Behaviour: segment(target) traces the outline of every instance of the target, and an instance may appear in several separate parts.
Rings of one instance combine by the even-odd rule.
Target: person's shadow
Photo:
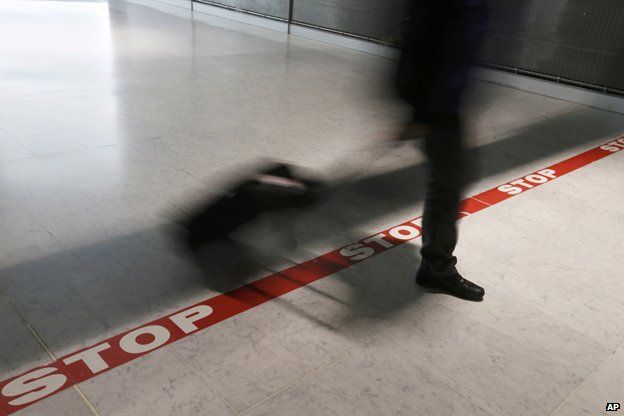
[[[323,253],[303,253],[306,247],[313,247],[339,233],[341,242],[357,242],[371,233],[360,230],[361,225],[391,212],[404,210],[422,201],[426,189],[427,165],[423,162],[378,174],[363,177],[335,185],[322,203],[308,210],[288,210],[273,212],[260,221],[265,233],[254,233],[252,224],[251,238],[244,229],[238,236],[238,240],[213,244],[208,257],[201,260],[202,267],[207,271],[206,276],[221,276],[205,280],[210,287],[221,292],[230,290],[249,281],[244,278],[253,269],[271,270],[278,274],[281,265],[288,264],[290,258],[309,259]],[[467,157],[478,166],[479,175],[485,179],[526,165],[528,173],[548,165],[533,165],[537,161],[551,160],[558,153],[566,153],[598,140],[606,140],[624,131],[624,123],[611,114],[591,109],[559,116],[518,130],[508,138],[468,150]],[[420,261],[418,247],[413,245],[397,248],[352,268],[340,271],[333,276],[349,288],[348,295],[341,298],[319,291],[314,285],[302,290],[309,290],[334,301],[349,306],[345,318],[385,316],[390,319],[404,308],[417,303],[420,297],[429,295],[414,284],[414,273]],[[215,272],[214,268],[227,267],[228,272]],[[257,235],[271,236],[268,243]],[[413,218],[420,214],[414,211]],[[241,279],[232,278],[238,275]]]
[[[145,229],[108,239],[5,265],[0,272],[0,304],[9,298],[12,305],[34,328],[52,351],[63,351],[89,341],[118,333],[121,328],[126,328],[219,293],[226,293],[237,287],[283,270],[294,263],[299,263],[369,236],[374,223],[384,223],[389,213],[409,212],[423,200],[427,172],[425,163],[416,164],[358,178],[337,185],[323,202],[309,210],[276,213],[249,226],[233,239],[243,243],[226,242],[207,246],[200,260],[189,258],[171,236],[171,225]],[[414,273],[419,262],[417,246],[404,244],[300,289],[301,293],[324,298],[327,305],[339,304],[338,312],[331,314],[331,322],[317,314],[306,312],[286,297],[274,300],[289,311],[331,328],[360,320],[391,319],[409,308],[415,308],[416,314],[422,299],[429,296],[414,284]],[[604,111],[585,109],[549,119],[517,130],[507,137],[471,150],[470,157],[480,157],[481,177],[502,176],[509,180],[516,179],[517,172],[530,173],[560,159],[606,141],[624,131],[624,118]],[[0,344],[0,370],[12,373],[33,360],[34,350],[22,349],[18,351]]]

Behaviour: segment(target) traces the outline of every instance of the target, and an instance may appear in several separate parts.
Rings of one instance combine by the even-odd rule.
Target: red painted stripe
[[[341,254],[341,249],[335,250],[316,258],[288,268],[279,273],[268,276],[224,294],[219,295],[162,318],[157,319],[134,329],[112,337],[92,346],[68,355],[46,366],[33,369],[11,378],[0,383],[0,414],[7,415],[88,379],[140,357],[152,351],[134,353],[126,351],[119,346],[124,336],[142,328],[156,326],[169,333],[169,338],[153,350],[160,348],[250,309],[349,267],[366,259],[420,236],[419,217],[354,243],[373,251],[367,257],[356,260]],[[10,403],[16,400],[25,399],[24,395],[15,395],[16,380],[37,370],[56,368],[53,374],[66,377],[64,384],[55,386],[54,390],[35,400],[25,403]],[[556,164],[546,169],[556,172],[545,183],[624,149],[624,136],[617,139],[618,146],[602,145]],[[488,207],[513,197],[497,187],[468,198],[462,202],[460,217],[471,215]],[[206,305],[213,309],[211,314],[193,323],[197,327],[187,334],[170,318],[201,305]],[[83,360],[67,364],[63,360],[104,344],[111,345],[99,352],[99,356],[108,367],[94,374]],[[136,338],[138,343],[149,344],[155,338],[149,334]],[[370,241],[371,237],[383,237],[382,243]],[[543,183],[530,183],[530,187],[520,193],[541,185]],[[531,175],[538,175],[543,169],[519,179],[524,180]],[[34,378],[25,382],[34,382]]]

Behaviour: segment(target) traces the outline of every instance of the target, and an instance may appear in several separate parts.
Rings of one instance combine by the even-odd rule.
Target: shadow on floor
[[[282,240],[280,245],[258,239],[246,245],[232,242],[212,245],[201,262],[192,261],[173,239],[169,227],[155,228],[59,253],[1,270],[0,283],[2,290],[53,351],[60,351],[89,340],[98,340],[187,304],[279,271],[292,256],[302,257],[300,250],[321,244],[340,230],[345,244],[362,238],[358,230],[361,225],[388,213],[416,205],[424,196],[426,167],[423,163],[363,178],[337,188],[331,197],[313,210],[296,213],[283,213],[270,219],[269,241]],[[481,177],[501,174],[542,159],[551,160],[561,152],[613,137],[624,129],[624,118],[602,111],[584,109],[517,130],[510,137],[470,150],[470,157],[480,159]],[[345,320],[390,318],[425,295],[413,285],[413,273],[419,261],[417,252],[409,245],[375,257],[362,276],[362,268],[346,270],[335,275],[350,291],[343,299],[313,287],[305,288],[325,298],[346,305]],[[280,299],[279,303],[293,312],[324,325],[323,321]],[[22,363],[3,361],[1,372],[9,371]]]

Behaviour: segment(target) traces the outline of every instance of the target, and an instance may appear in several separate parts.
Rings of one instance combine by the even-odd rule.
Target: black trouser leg
[[[461,196],[466,180],[466,166],[460,122],[458,116],[444,116],[435,116],[430,125],[430,131],[424,143],[425,152],[429,160],[429,180],[425,202],[423,222],[423,242],[421,253],[423,262],[421,266],[432,276],[448,276],[457,272],[455,266],[457,261],[453,253],[457,243],[457,231],[456,224]]]

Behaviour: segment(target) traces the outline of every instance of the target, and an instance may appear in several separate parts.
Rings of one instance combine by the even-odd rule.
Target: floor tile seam
[[[395,327],[396,327],[397,323],[393,322],[389,326],[373,332],[348,349],[337,355],[329,362],[317,370],[317,374],[322,379],[358,408],[362,408],[358,404],[353,402],[348,396],[340,387],[333,383],[321,374],[320,371],[337,362],[365,344],[376,338],[382,336],[386,332]],[[423,310],[431,308],[433,306],[426,306]],[[372,414],[367,409],[363,409],[368,414]],[[371,416],[375,416],[373,413]]]
[[[558,317],[553,315],[545,308],[529,299],[525,301],[537,309],[539,312],[544,314],[554,322],[574,334],[582,338],[583,340],[592,342],[601,347],[601,353],[608,357],[611,355],[610,348],[589,334],[585,333],[565,322]],[[526,348],[537,353],[541,353],[541,351],[529,347]],[[558,290],[561,288],[554,286],[551,288]],[[493,328],[487,324],[482,324],[491,328]],[[512,335],[507,335],[512,338],[515,339]]]
[[[535,307],[539,311],[558,324],[575,335],[579,336],[583,341],[591,341],[601,348],[600,353],[604,353],[609,357],[608,348],[601,344],[591,337],[581,332],[556,318],[542,310],[538,305],[528,301],[530,305]],[[521,340],[512,335],[505,334],[488,323],[476,320],[466,316],[465,314],[461,316],[465,316],[473,322],[480,326],[484,326],[512,341],[517,344],[521,345],[526,350],[534,354],[539,356],[543,355],[543,351],[534,348],[525,344],[520,344]],[[443,305],[439,306],[448,311],[455,313],[460,313]]]
[[[10,162],[35,158],[39,156],[30,149],[16,136],[12,133],[10,133],[6,130],[2,130],[5,137],[11,141],[21,149],[25,151],[31,155],[22,157],[12,158],[2,162]]]
[[[201,12],[196,10],[189,10],[190,13],[186,16],[180,16],[176,15],[179,19],[189,21],[193,24],[199,23],[204,26],[227,32],[234,32],[239,35],[249,36],[261,40],[278,44],[287,44],[286,40],[291,36],[289,34],[249,23],[242,22]],[[228,24],[233,23],[230,27],[224,27],[216,26],[202,19],[205,16],[220,20],[225,20]],[[271,35],[269,37],[279,38],[279,41],[265,38],[260,33]],[[158,12],[170,15],[168,12],[158,10]],[[240,25],[246,26],[243,29]],[[198,13],[199,17],[195,17]],[[252,32],[247,32],[248,29]],[[143,6],[148,8],[150,6]]]
[[[20,319],[22,323],[26,326],[31,335],[37,342],[53,362],[57,360],[56,355],[51,350],[39,334],[17,307],[9,298],[2,294],[0,295]],[[78,385],[73,385],[73,389],[94,416],[101,416],[99,412],[95,408],[93,404],[84,393]]]
[[[113,112],[103,111],[86,113],[82,112],[85,108],[84,106],[76,105],[72,108],[63,110],[64,113],[73,113],[70,121],[59,121],[52,117],[42,119],[48,126],[56,130],[71,130],[74,134],[78,131],[92,131],[101,132],[107,125],[98,124],[94,125],[93,122],[115,121],[119,118],[123,117],[128,118],[134,113],[117,111]],[[32,120],[26,123],[16,122],[5,125],[5,134],[15,138],[15,129],[19,132],[28,129],[31,134],[34,132],[33,127],[42,127],[38,124],[34,125]],[[77,105],[84,98],[93,99],[97,98],[99,102],[106,99],[110,100],[112,96],[101,93],[97,95],[86,95],[83,97],[74,97],[68,98],[62,97],[45,97],[45,99],[50,101],[50,105],[59,100],[66,100],[77,101]],[[40,108],[32,108],[35,103],[43,107],[43,105],[37,98],[33,98],[33,104],[23,103],[29,111],[33,113],[40,111]],[[127,104],[115,96],[115,104]],[[36,134],[41,134],[39,129]],[[57,113],[62,110],[56,109]],[[34,120],[36,122],[41,120]]]
[[[490,412],[485,410],[477,403],[466,397],[454,387],[443,381],[417,363],[397,351],[392,351],[390,352],[405,360],[410,364],[426,375],[430,377],[459,395],[460,397],[476,406],[488,415],[493,416]],[[361,343],[358,347],[375,338],[380,337],[388,330],[397,325],[395,324],[391,327],[385,328],[385,329],[370,337],[365,341]],[[330,381],[321,375],[318,375],[339,391],[346,396],[346,392],[343,392],[341,388]],[[340,358],[353,351],[356,347],[354,347],[344,354],[342,354]],[[434,304],[423,309],[424,310],[432,308]],[[338,360],[337,358],[334,362]],[[454,380],[455,383],[458,383]]]
[[[42,339],[23,313],[21,311],[15,304],[6,294],[0,293],[0,298],[2,298],[13,312],[18,316],[22,324],[24,325],[31,335],[37,342],[43,350],[49,357],[53,363],[57,359],[53,352],[49,349],[47,345]]]
[[[72,386],[74,390],[89,409],[94,416],[101,416],[100,412],[97,410],[95,406],[84,392],[80,386],[79,385],[76,385]]]
[[[24,161],[36,158],[39,156],[32,154],[29,149],[24,149],[33,155],[29,156],[26,156],[11,158],[0,160],[0,162],[4,163],[8,163]],[[20,142],[17,144],[23,147]]]
[[[237,415],[243,415],[247,414],[264,403],[267,402],[281,393],[287,390],[294,385],[298,384],[298,383],[303,381],[314,376],[317,370],[312,371],[302,376],[296,378],[287,384],[283,386],[268,396],[260,400],[237,413]]]
[[[55,359],[54,354],[48,349],[46,345],[37,334],[36,332],[24,315],[6,293],[0,287],[0,300],[3,300],[9,309],[16,315],[20,322],[30,335],[36,342],[41,348],[42,352],[50,358],[52,363]]]
[[[188,369],[200,380],[205,384],[208,389],[212,392],[231,410],[233,414],[238,415],[239,413],[231,403],[217,391],[211,387],[205,382],[204,373],[200,371],[183,357],[172,345],[167,345],[164,349],[170,352]]]
[[[447,374],[436,366],[432,366],[438,374],[445,375],[452,384],[449,383],[441,379],[429,370],[428,370],[419,363],[415,361],[410,356],[399,351],[396,351],[396,353],[410,363],[423,371],[439,382],[447,386],[457,393],[466,400],[467,400],[493,416],[491,412],[487,411],[478,403],[466,397],[462,391],[458,390],[457,386],[461,386],[481,401],[485,402],[488,400],[480,396],[479,392],[460,382],[453,377],[452,374]],[[515,344],[519,344],[516,339],[503,333],[496,329],[486,325],[490,330],[495,332],[501,337]],[[455,314],[460,315],[470,320],[474,324],[481,326],[485,325],[465,315],[459,313],[448,308],[438,303],[437,306],[442,308]],[[539,352],[529,348],[523,347],[523,349],[528,351],[533,355],[540,356]],[[405,318],[411,321],[411,319]],[[577,378],[582,379],[582,377]]]
[[[276,391],[263,399],[253,404],[247,408],[238,413],[239,415],[243,415],[250,412],[250,411],[264,403],[275,397],[281,393],[287,390],[291,387],[306,379],[310,378],[316,375],[325,368],[330,365],[335,361],[332,360],[310,371],[303,375],[298,377],[284,385]]]
[[[473,404],[486,413],[491,416],[495,416],[493,414],[482,407],[482,406],[466,396],[454,386],[443,380],[424,367],[419,363],[415,361],[409,356],[401,353],[400,351],[394,350],[393,352],[421,371],[425,374],[429,376],[443,385],[447,386],[465,400]],[[436,303],[426,307],[421,310],[425,311],[441,306],[443,306],[438,303]],[[457,382],[453,377],[449,377],[452,382],[457,385],[461,385],[461,383]],[[413,321],[412,319],[406,318],[409,321]],[[475,394],[475,396],[480,397],[479,395]],[[472,318],[471,321],[476,322]],[[473,390],[467,389],[471,392]]]
[[[513,90],[511,91],[504,91],[504,93],[513,93],[518,91],[532,98],[542,100],[537,104],[545,104],[543,99],[555,101],[563,105],[559,108],[557,107],[553,110],[550,102],[546,109],[531,110],[533,111],[527,114],[528,117],[535,118],[543,120],[570,115],[576,112],[586,109],[597,109],[586,104],[574,102],[558,98],[516,88],[511,86],[503,85],[488,81],[473,79],[487,84],[499,86],[506,90]],[[490,98],[483,101],[483,98],[477,97],[475,100],[475,107],[471,107],[467,109],[467,113],[472,113],[478,106],[482,106],[487,109],[496,108],[505,113],[514,112],[512,108],[498,107],[497,102]],[[526,106],[528,102],[521,102],[518,106]],[[470,106],[472,103],[469,101],[466,103]],[[513,127],[514,130],[523,127]],[[498,92],[497,96],[502,95]]]
[[[624,348],[624,343],[622,343],[611,352],[596,368],[590,375],[586,378],[574,389],[570,393],[555,409],[549,416],[556,416],[556,413],[581,390],[581,388],[588,384],[593,377],[604,367],[606,363],[610,358],[614,356],[619,349]]]
[[[17,146],[22,150],[30,154],[30,156],[25,156],[14,158],[9,158],[4,161],[8,161],[31,158],[37,156],[29,149],[16,137],[12,134],[9,133],[4,130],[3,129],[0,136],[0,140],[7,139],[11,142]]]
[[[302,305],[297,305],[295,302],[302,300],[297,298],[290,301],[286,298],[289,294],[274,298],[268,301],[265,305],[273,305],[282,306],[286,309],[297,314],[319,326],[333,331],[334,329],[328,324],[324,323],[313,315],[305,311],[306,304]],[[313,296],[323,296],[314,291],[313,289],[311,293],[302,292],[305,290],[311,290],[315,282],[299,287],[297,291],[301,290],[300,295],[303,296],[303,303],[307,300],[314,300]],[[294,351],[287,347],[282,341],[276,342],[295,359],[298,359]],[[253,321],[249,321],[249,325],[259,332],[263,331],[262,327]],[[296,265],[303,262],[292,262],[288,259],[288,265],[283,268],[282,271],[291,265]],[[276,274],[281,273],[270,268],[270,272]],[[316,256],[311,258],[316,258]],[[328,278],[332,276],[327,276]]]
[[[40,152],[36,153],[29,149],[28,150],[35,155],[36,158],[49,157],[53,157],[64,156],[71,153],[85,151],[92,151],[98,149],[109,147],[121,146],[126,143],[123,138],[117,138],[114,142],[110,143],[94,145],[81,145],[77,147],[65,150],[61,150],[48,152]]]
[[[531,99],[519,101],[518,106],[525,107],[531,104],[531,100],[539,100],[538,105],[545,105],[546,109],[539,109],[526,115],[530,117],[537,117],[545,120],[551,118],[565,116],[584,109],[598,109],[587,104],[570,101],[556,97],[541,94],[530,91],[519,89],[515,87],[506,85],[498,84],[494,82],[474,78],[474,81],[481,82],[491,85],[495,85],[505,90],[502,94],[499,92],[495,94],[495,97],[499,97],[505,94],[505,98],[513,98],[506,95],[515,95],[518,91]],[[475,98],[476,106],[469,108],[467,112],[470,113],[479,106],[484,106],[484,108],[489,109],[496,107],[496,98],[492,99],[486,96]],[[514,111],[511,108],[497,107],[502,111],[506,113]],[[552,101],[556,101],[561,107],[556,105],[553,110]],[[511,102],[507,100],[506,104]],[[479,87],[475,88],[479,91]]]
[[[536,303],[529,299],[527,301],[533,306],[534,306],[542,313],[548,316],[556,322],[561,325],[595,342],[599,345],[602,346],[606,353],[610,349],[608,346],[602,343],[603,339],[598,339],[591,335],[592,334],[582,332],[578,329],[573,327],[569,324],[563,321],[558,317],[553,314],[545,307]],[[554,287],[554,289],[558,290],[561,288]]]
[[[110,97],[110,91],[96,88],[98,87],[87,86],[83,86],[72,88],[67,88],[62,90],[45,92],[32,92],[20,94],[19,98],[13,98],[24,108],[21,110],[27,110],[33,104],[38,104],[47,100],[52,100],[57,95],[61,94],[63,95],[72,94],[63,99],[77,100],[94,98]],[[64,105],[67,101],[63,101]]]
[[[296,362],[300,363],[304,366],[310,367],[311,369],[305,373],[303,377],[315,371],[314,365],[309,365],[302,362],[296,354],[284,345],[281,341],[277,341],[276,343],[289,358]],[[258,332],[262,333],[262,329],[252,321],[249,321],[248,324]],[[267,339],[270,334],[263,336],[262,340]],[[276,298],[269,301],[272,302],[282,298]],[[253,345],[255,351],[255,342],[251,344]]]
[[[6,137],[11,139],[23,149],[35,156],[47,155],[47,153],[41,154],[35,152],[23,141],[26,139],[37,139],[30,142],[32,143],[38,143],[50,135],[48,133],[42,134],[42,132],[35,132],[37,133],[18,131],[26,128],[30,128],[32,124],[21,124],[17,125],[11,125],[6,132]],[[75,129],[75,125],[69,124],[57,124],[55,123],[46,127],[50,129],[63,131],[70,137],[68,133],[69,131],[73,135],[73,139],[77,137],[75,130],[71,132],[71,129]],[[82,122],[93,121],[93,117],[83,117],[77,119]],[[115,116],[101,116],[95,117],[97,121],[101,118],[110,118]],[[77,149],[71,149],[72,151]]]
[[[585,108],[591,108],[618,114],[622,114],[618,112],[595,107],[592,107],[589,105],[573,101],[562,98],[550,96],[545,94],[542,94],[538,92],[525,90],[521,88],[511,85],[509,85],[499,81],[482,79],[478,78],[473,78],[478,81],[511,89],[519,91],[525,93],[563,102],[565,102],[582,106]]]
[[[381,333],[390,328],[390,327],[380,330],[363,339],[359,342],[337,355],[329,361],[315,368],[309,372],[297,378],[281,388],[276,392],[245,409],[240,414],[246,413],[265,402],[298,383],[302,380],[318,374],[324,369],[333,364],[340,359]],[[279,344],[290,353],[295,355],[289,350],[280,342]]]
[[[306,48],[295,45],[289,45],[286,41],[286,36],[283,42],[266,39],[253,34],[248,34],[234,30],[237,34],[254,38],[256,40],[260,40],[271,43],[263,46],[277,46],[277,48],[273,50],[251,50],[243,52],[229,53],[217,53],[215,54],[211,53],[198,55],[199,59],[203,58],[207,61],[215,57],[229,58],[230,57],[244,57],[248,56],[252,57],[256,57],[264,55],[273,56],[278,55],[282,56],[290,52],[307,52],[317,49],[311,48]],[[199,22],[213,28],[219,28],[201,21]],[[194,55],[184,59],[193,60]],[[230,29],[223,29],[227,31],[233,31]],[[295,48],[299,50],[289,50],[292,48]]]
[[[361,339],[357,341],[351,346],[331,357],[329,361],[324,364],[321,364],[321,367],[334,363],[338,360],[344,357],[356,349],[360,347],[373,338],[395,325],[393,322],[391,325],[387,327],[371,333]],[[293,355],[296,355],[293,351],[280,341],[279,343],[282,347]]]
[[[330,386],[334,390],[338,392],[339,394],[358,409],[362,410],[366,415],[373,416],[377,416],[376,414],[372,413],[372,411],[363,407],[358,403],[350,397],[347,394],[342,388],[321,374],[318,374],[318,377]]]
[[[596,370],[586,379],[579,383],[577,387],[572,390],[550,414],[550,416],[556,416],[556,413],[569,401],[570,401],[575,394],[590,380],[597,370]]]
[[[624,282],[620,283],[613,283],[613,289],[619,290],[619,292],[615,291],[611,291],[606,294],[601,294],[601,299],[603,300],[610,301],[607,303],[620,307],[624,307],[624,299],[620,296],[616,295],[616,293],[621,294],[624,287]],[[549,287],[556,290],[561,290],[562,286],[557,285],[553,285]],[[578,296],[582,295],[582,293],[578,292],[576,293],[572,293],[573,295]],[[581,281],[577,287],[579,288],[584,284]],[[563,321],[562,324],[567,325]]]
[[[525,129],[531,125],[543,123],[554,117],[566,115],[566,113],[554,115],[544,114],[531,114],[529,120],[523,120],[523,124],[520,125],[500,126],[500,129],[495,128],[491,130],[477,134],[478,131],[483,129],[477,128],[478,124],[471,124],[467,121],[465,130],[467,139],[469,139],[467,148],[471,149],[475,146],[469,146],[480,139],[488,143],[494,143],[499,140],[491,140],[497,138],[503,138],[520,133]]]
[[[473,399],[466,397],[465,393],[458,389],[457,386],[463,386],[470,393],[479,398],[479,402],[485,402],[488,400],[483,398],[471,388],[466,386],[462,383],[458,382],[455,378],[449,375],[447,376],[451,383],[442,379],[412,359],[412,358],[397,351],[396,354],[404,359],[424,373],[456,393],[466,401],[476,406],[490,416],[496,416],[489,411],[483,408],[480,403],[477,402]],[[441,373],[443,371],[437,370]]]
[[[91,271],[87,263],[81,258],[74,253],[71,247],[64,243],[55,236],[53,232],[46,227],[45,224],[41,224],[41,226],[58,244],[66,250],[69,251],[69,255],[83,267],[85,272],[92,277]],[[93,309],[89,306],[89,302],[85,300],[77,289],[72,283],[66,283],[66,286],[70,287],[74,294],[79,295],[80,300],[84,300],[83,305],[88,313],[94,317],[102,326],[105,330],[110,331],[112,328],[108,322],[103,318]]]
[[[35,327],[26,317],[26,315],[19,308],[6,294],[0,293],[0,297],[4,298],[9,307],[15,312],[37,342],[41,345],[45,352],[50,358],[54,362],[58,360],[57,356],[44,340]],[[97,313],[88,307],[86,310],[101,323],[105,330],[110,330],[112,329],[109,324],[102,319]]]
[[[44,159],[49,158],[69,155],[73,153],[77,153],[96,149],[105,147],[109,147],[120,146],[124,144],[123,140],[118,142],[109,144],[76,148],[75,149],[65,150],[54,152],[38,154],[34,154],[33,158],[40,159]],[[51,169],[58,175],[65,178],[65,175],[63,175],[58,171],[52,167]]]
[[[472,140],[479,138],[484,139],[495,137],[502,137],[502,139],[494,141],[493,143],[498,142],[506,137],[511,136],[515,133],[521,132],[527,128],[527,125],[522,125],[513,127],[505,128],[501,130],[494,133],[487,132],[483,134],[476,136],[470,136]],[[559,117],[567,117],[572,115],[578,112],[589,109],[595,109],[595,108],[582,104],[578,104],[581,108],[575,108],[552,115],[548,114],[538,114],[536,115],[544,121]],[[481,147],[477,146],[473,147],[471,145],[470,149]]]

